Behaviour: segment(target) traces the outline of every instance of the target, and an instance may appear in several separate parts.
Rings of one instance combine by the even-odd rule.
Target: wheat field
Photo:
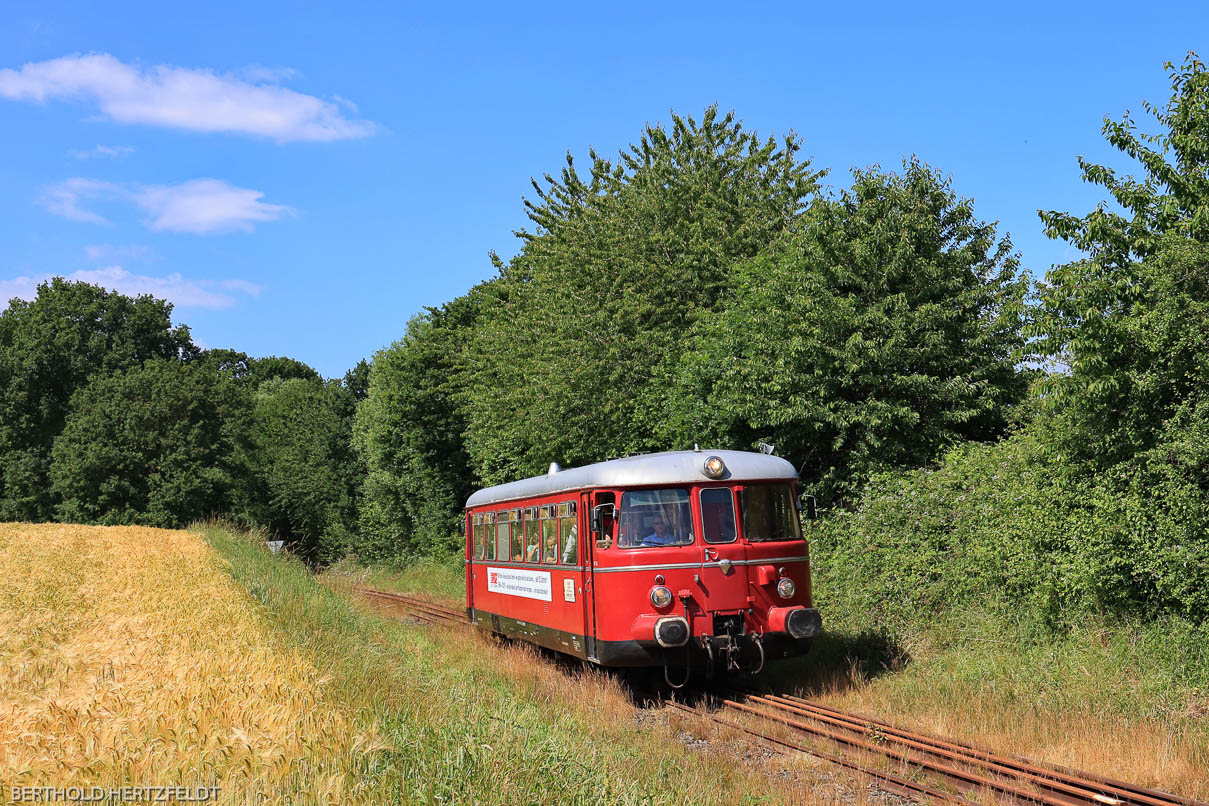
[[[262,607],[227,574],[218,555],[194,533],[135,527],[0,524],[0,783],[4,786],[218,786],[220,803],[244,802],[245,793],[258,792],[257,803],[275,793],[306,791],[317,802],[342,802],[354,795],[358,774],[382,746],[372,724],[357,725],[325,696],[325,680],[308,660],[282,643],[263,618]]]

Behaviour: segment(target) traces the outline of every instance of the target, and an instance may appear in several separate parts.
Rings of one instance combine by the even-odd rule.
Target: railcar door
[[[473,583],[475,570],[474,566],[476,543],[481,544],[480,536],[476,529],[477,515],[472,517],[471,512],[467,511],[464,514],[465,554],[466,559],[465,568],[466,605],[468,617],[474,606],[474,588]]]
[[[595,559],[593,537],[590,530],[592,499],[589,493],[582,493],[580,499],[579,533],[581,540],[580,560],[582,567],[583,629],[585,640],[585,652],[589,660],[596,660],[595,633],[595,604],[593,567]]]
[[[746,610],[749,605],[749,571],[746,547],[737,537],[738,510],[735,491],[732,487],[719,486],[697,488],[694,505],[699,508],[703,537],[702,545],[703,563],[700,583],[712,611],[736,612]]]
[[[596,492],[590,495],[585,493],[581,496],[584,503],[581,519],[581,532],[584,536],[582,557],[584,561],[585,632],[587,654],[590,660],[598,660],[596,644],[598,621],[597,615],[599,601],[597,581],[594,571],[596,565],[598,549],[596,542],[597,538],[612,543],[614,526],[612,518],[606,518],[603,523],[604,531],[602,535],[591,534],[590,527],[593,508],[603,505],[616,505],[617,495],[613,492]]]

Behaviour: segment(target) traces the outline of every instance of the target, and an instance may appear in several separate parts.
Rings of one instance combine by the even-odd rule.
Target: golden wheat
[[[304,791],[318,802],[342,802],[356,786],[356,775],[382,746],[371,723],[357,724],[325,697],[325,683],[314,667],[266,624],[258,605],[225,571],[221,560],[196,534],[137,527],[0,524],[0,784],[33,786],[218,785],[222,802],[242,802],[247,796]]]

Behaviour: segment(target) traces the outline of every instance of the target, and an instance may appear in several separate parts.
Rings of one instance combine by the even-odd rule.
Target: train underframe
[[[707,677],[734,672],[759,673],[767,662],[806,654],[822,626],[817,611],[812,608],[803,608],[801,624],[795,626],[796,637],[788,632],[764,632],[753,630],[741,613],[713,613],[713,632],[697,635],[688,635],[677,645],[666,645],[655,639],[604,640],[568,632],[469,607],[468,619],[480,628],[497,634],[528,641],[558,652],[563,652],[602,666],[623,668],[664,667],[702,671]]]

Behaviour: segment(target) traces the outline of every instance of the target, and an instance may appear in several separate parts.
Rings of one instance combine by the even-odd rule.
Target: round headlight
[[[781,578],[777,584],[777,589],[778,595],[782,598],[789,599],[796,593],[796,585],[790,578]]]
[[[726,471],[726,467],[721,457],[715,456],[710,456],[705,460],[703,469],[706,476],[712,479],[720,479]]]
[[[651,589],[650,596],[650,600],[653,606],[657,608],[663,608],[669,606],[673,600],[673,595],[669,588],[662,586],[656,586]]]

